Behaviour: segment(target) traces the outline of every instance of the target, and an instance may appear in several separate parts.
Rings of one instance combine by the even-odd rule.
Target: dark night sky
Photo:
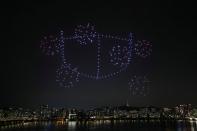
[[[196,75],[197,71],[196,67],[197,65],[196,56],[197,58],[196,43],[194,25],[196,24],[194,7],[190,5],[186,4],[168,2],[164,3],[136,3],[132,2],[128,4],[115,3],[111,4],[105,3],[80,3],[76,5],[76,3],[51,2],[45,3],[32,3],[25,2],[23,3],[15,3],[2,5],[2,9],[1,30],[3,33],[1,41],[1,75],[0,106],[8,106],[13,105],[29,107],[36,106],[40,104],[48,104],[52,106],[79,107],[83,108],[104,105],[116,105],[125,104],[127,99],[131,105],[139,106],[146,105],[167,105],[171,106],[182,103],[189,103],[197,105],[197,79]],[[133,73],[131,68],[127,73],[113,79],[100,81],[90,80],[82,80],[76,87],[69,89],[59,87],[55,81],[55,73],[56,67],[54,58],[43,55],[39,48],[40,44],[40,40],[44,34],[48,34],[56,32],[61,29],[71,31],[77,24],[92,22],[100,32],[107,32],[115,34],[132,31],[140,38],[145,38],[149,40],[153,43],[153,52],[147,66],[142,66],[143,69],[148,71],[151,82],[151,89],[148,97],[141,97],[129,96],[126,80],[128,76]],[[88,66],[92,63],[87,63]],[[140,71],[140,68],[135,69]]]

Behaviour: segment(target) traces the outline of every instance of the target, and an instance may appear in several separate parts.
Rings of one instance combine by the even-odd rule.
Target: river
[[[71,121],[67,122],[63,121],[47,122],[26,122],[18,124],[10,125],[1,127],[1,130],[10,131],[197,131],[197,121],[186,121],[188,122],[182,121],[167,122],[153,121],[145,121],[117,120],[112,121],[106,120],[104,121],[95,121],[81,122]]]

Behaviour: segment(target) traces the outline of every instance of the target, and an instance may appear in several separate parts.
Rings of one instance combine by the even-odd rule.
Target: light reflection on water
[[[180,121],[178,122],[177,123],[177,128],[176,126],[177,130],[178,131],[197,131],[197,121],[190,121],[186,123],[184,123]]]
[[[1,130],[5,130],[5,131],[9,130],[16,131],[55,131],[59,130],[70,131],[82,131],[80,130],[87,131],[101,131],[99,130],[105,131],[109,131],[113,130],[120,131],[197,131],[197,121],[190,121],[186,122],[182,121],[170,122],[150,121],[149,122],[145,121],[127,120],[116,120],[112,121],[108,120],[102,121],[104,120],[100,120],[96,121],[84,121],[80,122],[72,121],[67,122],[63,121],[59,121],[51,122],[52,121],[44,122],[25,122],[18,124],[9,125],[1,127]]]

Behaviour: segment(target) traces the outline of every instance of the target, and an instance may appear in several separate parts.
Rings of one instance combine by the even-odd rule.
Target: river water
[[[49,122],[29,122],[18,124],[1,127],[1,130],[10,131],[197,131],[197,121],[186,121],[188,122],[181,121],[169,122],[149,121],[150,122],[142,121],[130,121],[132,120],[126,121],[120,121],[122,120],[114,121],[110,121],[107,120],[103,121],[99,121],[79,122],[71,121],[67,122],[63,121]]]

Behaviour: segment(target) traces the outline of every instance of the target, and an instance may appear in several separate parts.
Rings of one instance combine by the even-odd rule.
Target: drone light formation
[[[122,47],[119,45],[116,46],[113,46],[111,51],[109,53],[111,58],[110,61],[114,66],[118,66],[122,68],[125,67],[130,64],[131,52],[127,50],[129,50],[129,48],[125,47],[126,46]]]
[[[79,71],[78,73],[77,68],[71,68],[70,65],[62,64],[64,65],[61,65],[56,71],[56,75],[57,73],[56,77],[56,81],[59,82],[59,85],[65,87],[69,88],[74,86],[74,83],[79,81]]]
[[[152,49],[152,45],[149,41],[145,40],[137,40],[137,41],[134,46],[135,46],[134,50],[135,54],[143,58],[146,58],[151,55]]]
[[[96,38],[96,31],[94,30],[94,26],[90,26],[89,22],[87,25],[87,26],[80,25],[79,24],[75,30],[75,34],[74,37],[75,37],[77,42],[82,45],[87,45],[85,44],[92,43]]]
[[[81,77],[95,80],[108,79],[118,75],[126,70],[132,62],[133,55],[137,55],[143,58],[150,56],[152,49],[151,43],[145,40],[137,40],[136,43],[133,39],[133,33],[129,33],[128,37],[124,38],[117,36],[109,35],[96,32],[95,27],[89,24],[85,25],[78,25],[74,31],[74,34],[70,36],[64,36],[64,32],[62,30],[56,37],[52,36],[47,37],[45,36],[41,41],[40,47],[43,53],[44,53],[48,56],[56,56],[60,58],[60,60],[57,65],[58,65],[56,72],[56,80],[60,86],[68,88],[74,87],[77,82],[79,82],[80,78]],[[67,56],[65,56],[65,44],[70,44],[68,40],[72,40],[75,43],[84,46],[91,44],[97,49],[96,52],[97,56],[96,57],[96,63],[95,72],[89,73],[81,71],[79,65],[74,65],[67,60]],[[101,67],[104,68],[101,64],[103,60],[100,56],[103,56],[102,51],[104,47],[103,40],[108,40],[113,41],[114,44],[108,52],[109,59],[107,62],[116,69],[106,73],[102,71]],[[139,89],[139,84],[134,84],[135,78],[130,82],[129,86],[137,92],[136,89]],[[134,85],[138,86],[135,90]],[[142,91],[143,93],[143,88]]]
[[[129,86],[129,90],[131,95],[138,96],[146,96],[149,92],[149,86],[150,82],[147,78],[146,76],[139,76],[133,75],[128,84]]]
[[[40,47],[43,53],[44,53],[49,56],[51,56],[56,55],[54,54],[60,51],[55,47],[58,45],[57,40],[57,38],[54,38],[54,37],[50,35],[49,37],[44,37],[43,41],[42,39],[41,42],[41,43]]]

